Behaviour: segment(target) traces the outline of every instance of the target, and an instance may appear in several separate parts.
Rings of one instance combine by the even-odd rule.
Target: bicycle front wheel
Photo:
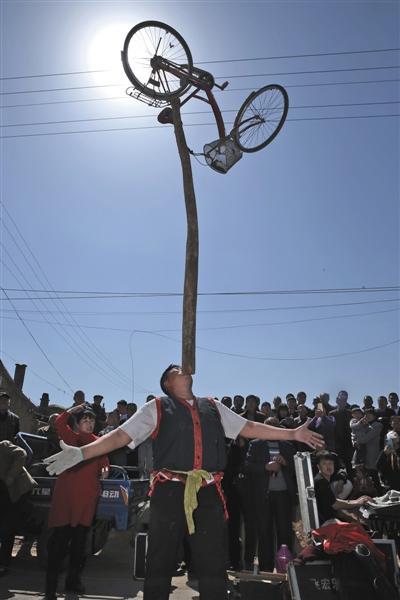
[[[257,91],[252,93],[244,102],[239,111],[235,120],[232,135],[238,147],[244,152],[256,152],[267,146],[279,133],[286,119],[289,105],[288,95],[286,91],[282,86],[276,84],[272,84],[264,87]]]
[[[181,35],[171,27],[161,22],[155,21],[146,21],[138,24],[130,30],[125,40],[121,56],[125,72],[133,86],[148,97],[167,101],[183,94],[190,84],[184,74],[191,75],[193,64],[190,49]],[[167,61],[172,68],[181,71],[175,74],[161,68],[153,68],[151,61],[156,58]]]

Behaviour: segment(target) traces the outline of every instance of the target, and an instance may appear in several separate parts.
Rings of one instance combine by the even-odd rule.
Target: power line
[[[77,340],[72,337],[69,332],[65,332],[67,337],[56,328],[58,324],[48,320],[44,311],[39,310],[46,322],[63,340],[78,357],[82,360],[91,368],[95,370],[101,375],[106,378],[115,385],[121,385],[112,380],[104,371],[103,367],[98,363],[97,359],[93,358],[84,347],[80,346]],[[25,253],[4,221],[3,226],[20,252],[39,283],[42,283],[36,272]],[[8,256],[15,269],[20,273],[25,283],[31,284],[2,243],[1,245]],[[85,337],[88,338],[86,333],[77,331],[77,334],[83,341],[90,350],[90,346],[86,341]],[[31,300],[36,308],[38,302],[45,306],[44,300],[37,296]],[[20,281],[12,270],[2,261],[1,261],[6,269],[9,270],[14,279],[21,285]],[[124,382],[124,387],[126,384],[125,377],[117,372],[117,376]],[[50,299],[57,308],[54,297]],[[29,287],[24,293],[27,294],[30,289]],[[107,368],[111,368],[109,366],[106,361]],[[3,204],[4,211],[6,209]]]
[[[159,124],[152,126],[131,127],[113,128],[102,129],[82,130],[67,131],[57,132],[49,132],[22,134],[16,134],[0,136],[0,139],[12,139],[32,137],[67,135],[94,133],[132,131],[157,129],[161,130]],[[363,115],[341,116],[314,117],[294,118],[285,119],[288,122],[317,121],[360,119],[389,118],[399,117],[400,113],[395,113],[393,114],[377,114]],[[211,126],[215,127],[215,122],[213,123],[189,123],[185,124],[185,127],[200,127]],[[224,125],[233,125],[233,122],[228,122]],[[167,130],[168,126],[164,126],[163,130]]]
[[[13,308],[18,318],[36,345],[47,361],[57,374],[63,382],[64,382],[71,392],[73,392],[72,388],[68,382],[63,376],[48,356],[47,354],[39,343],[26,324],[24,320],[20,315],[17,309],[8,295],[6,290],[4,288],[0,288]]]
[[[131,101],[131,99],[126,93],[125,95],[98,98],[78,99],[53,101],[33,103],[6,105],[0,106],[0,109],[9,108],[14,108],[29,107],[50,105],[75,103],[101,101],[122,100],[127,100]],[[371,84],[380,83],[389,83],[400,82],[400,79],[380,79],[376,80],[355,81],[315,83],[297,84],[285,84],[285,88],[317,87],[327,86],[346,85]],[[250,87],[246,88],[226,88],[224,92],[250,91],[254,91],[254,87]],[[223,92],[221,91],[217,90],[219,94]]]
[[[47,379],[37,373],[29,366],[28,373],[32,373],[32,374],[57,390],[65,394],[69,393],[64,389],[60,388],[55,384],[51,382]],[[18,363],[18,360],[3,350],[2,349],[2,353],[5,357],[6,356],[12,360],[16,363]]]
[[[228,308],[220,309],[199,309],[196,313],[209,314],[218,314],[258,312],[283,311],[290,310],[300,310],[338,307],[347,306],[355,306],[377,304],[396,302],[400,302],[400,298],[393,298],[382,300],[372,300],[356,302],[352,302],[306,305],[284,306],[253,308],[232,309]],[[137,315],[145,316],[162,315],[182,315],[182,310],[175,311],[86,311],[69,311],[70,314],[78,316],[114,316]],[[34,314],[40,311],[29,309],[19,309],[20,313],[27,314]],[[1,308],[2,313],[13,313],[14,310]],[[50,314],[55,314],[57,311],[45,311]]]
[[[3,202],[0,199],[0,204],[2,205],[4,212],[13,225],[16,231],[43,277],[43,279],[39,276],[24,253],[18,245],[14,237],[12,236],[14,242],[24,257],[37,280],[43,286],[43,281],[54,290],[40,263],[34,254],[18,226]],[[77,335],[87,347],[105,364],[108,369],[119,377],[123,381],[127,380],[127,377],[119,369],[118,370],[99,348],[94,343],[84,331],[80,330]],[[60,301],[61,306],[65,309],[68,316],[73,322],[77,323],[73,317],[69,315],[68,308],[61,299]],[[52,302],[61,315],[57,302],[53,298]],[[97,361],[93,361],[97,364]],[[6,230],[10,233],[8,229]]]
[[[142,119],[157,118],[158,114],[143,115],[123,115],[108,117],[101,117],[80,119],[64,120],[40,122],[17,123],[13,124],[0,125],[1,128],[34,126],[41,126],[61,124],[81,123],[103,121],[121,120],[130,119]],[[378,101],[354,103],[345,103],[316,105],[309,105],[291,106],[291,110],[296,109],[303,109],[351,107],[378,105],[386,105],[399,104],[400,100],[394,100],[392,101]],[[188,116],[209,114],[211,111],[194,111],[190,112],[183,112],[181,116]],[[223,114],[228,113],[237,113],[239,109],[227,109],[221,111]]]
[[[196,61],[196,64],[218,64],[271,60],[284,59],[301,58],[344,55],[355,54],[367,54],[390,52],[399,51],[400,48],[386,48],[384,49],[358,50],[346,51],[341,51],[318,53],[313,53],[286,55],[276,56],[227,59],[203,61]],[[39,74],[0,77],[0,80],[4,80],[23,79],[48,77],[63,76],[109,72],[113,72],[109,69],[102,69],[98,70],[86,70]]]
[[[400,68],[400,65],[387,65],[383,66],[350,68],[330,69],[284,72],[266,73],[260,73],[236,75],[218,76],[214,79],[235,79],[255,77],[266,77],[292,75],[315,74],[345,72],[368,71],[394,69]],[[53,88],[33,90],[22,90],[11,92],[0,92],[0,96],[33,93],[44,93],[58,91],[68,91],[82,89],[90,89],[116,87],[126,87],[125,81],[117,84],[95,84],[87,86],[73,86],[58,88]]]
[[[218,291],[210,292],[198,292],[198,296],[240,296],[279,295],[293,295],[314,294],[369,293],[397,291],[400,290],[400,285],[392,285],[388,286],[370,286],[354,287],[322,288],[311,288],[307,289],[301,288],[282,290],[281,289],[275,290]],[[73,290],[57,290],[25,288],[3,288],[7,291],[14,292],[58,293],[56,294],[86,294],[103,296],[104,295],[116,297],[123,296],[148,298],[149,297],[183,297],[183,292],[128,292]]]
[[[330,315],[322,317],[313,317],[302,319],[268,322],[244,324],[239,324],[222,326],[208,327],[198,327],[197,330],[199,332],[225,330],[229,330],[258,327],[265,327],[287,325],[307,323],[317,321],[334,320],[377,315],[398,312],[400,308],[398,308],[375,311],[356,313],[341,315]],[[78,324],[78,325],[66,323],[54,322],[61,327],[81,327],[84,329],[90,329],[106,331],[123,332],[131,332],[132,328],[111,327],[96,325],[86,325]],[[164,329],[146,330],[147,333],[159,333],[180,332],[182,328],[171,328],[169,329]],[[47,321],[35,319],[24,319],[28,322],[39,324],[47,324]],[[18,320],[13,317],[3,316],[3,314],[0,318],[6,320]]]

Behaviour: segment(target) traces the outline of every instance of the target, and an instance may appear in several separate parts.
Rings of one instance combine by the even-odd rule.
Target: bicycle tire
[[[166,39],[170,35],[179,42],[184,57],[181,63],[185,65],[188,75],[191,75],[193,67],[193,62],[191,53],[189,47],[184,39],[175,29],[164,23],[157,21],[144,21],[133,27],[126,36],[121,56],[124,70],[129,80],[135,88],[145,95],[151,98],[161,100],[169,100],[173,98],[182,96],[191,84],[187,79],[175,76],[174,83],[178,86],[175,90],[161,91],[154,89],[157,86],[149,84],[151,77],[149,76],[147,82],[139,80],[138,72],[141,68],[145,71],[153,72],[150,65],[150,57],[148,60],[148,66],[143,66],[148,58],[138,58],[143,64],[134,68],[129,64],[129,47],[135,35],[138,40],[138,34],[147,28],[151,28],[158,29],[165,32]],[[152,44],[156,45],[157,39],[154,32],[154,38],[148,33],[147,40],[141,40],[143,53],[148,52],[148,46]],[[167,51],[166,46],[163,50]],[[164,39],[164,46],[166,44]],[[165,77],[165,70],[163,72]]]
[[[241,151],[248,153],[256,152],[266,147],[278,134],[282,128],[287,116],[289,105],[289,101],[287,91],[281,85],[275,84],[269,84],[249,95],[243,103],[239,110],[235,119],[234,126],[231,134],[235,142]],[[264,122],[240,128],[243,122],[246,111],[250,110],[253,104],[253,113],[258,111],[263,116]],[[258,107],[255,103],[264,93],[272,92],[271,99],[274,99],[274,94],[278,93],[282,101],[282,107],[270,106],[271,101],[264,107],[261,106],[261,101]],[[281,111],[278,123],[272,130],[268,130],[275,121],[268,120],[267,116],[277,112]],[[254,145],[250,144],[252,137],[258,142],[258,138],[255,134],[256,128],[264,133],[262,135],[268,134],[266,138]],[[253,136],[244,134],[253,127]]]

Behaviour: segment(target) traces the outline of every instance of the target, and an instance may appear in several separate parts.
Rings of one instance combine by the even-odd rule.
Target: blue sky
[[[45,390],[52,400],[68,405],[74,388],[104,395],[108,409],[120,398],[132,399],[132,373],[135,402],[142,404],[147,393],[157,393],[160,372],[171,362],[180,361],[181,297],[31,300],[47,293],[11,291],[15,289],[121,292],[178,293],[182,292],[186,227],[180,167],[172,128],[156,124],[156,110],[123,96],[128,84],[118,58],[125,34],[136,23],[150,18],[168,22],[188,41],[194,60],[220,77],[231,78],[228,90],[216,95],[222,110],[237,111],[250,90],[272,82],[287,86],[291,108],[283,130],[266,150],[245,156],[225,177],[193,162],[200,230],[199,292],[219,292],[336,289],[399,285],[399,117],[384,116],[399,114],[399,69],[399,55],[398,51],[302,57],[296,55],[399,48],[399,4],[394,2],[36,2],[2,1],[2,78],[85,71],[81,74],[2,80],[2,137],[2,150],[1,284],[12,301],[1,298],[2,358],[11,372],[15,361],[28,364],[24,390],[36,403]],[[204,395],[259,394],[263,400],[304,389],[311,398],[325,389],[333,396],[344,387],[356,403],[367,393],[376,396],[399,390],[399,294],[395,292],[225,296],[200,296],[199,303],[195,392]],[[217,137],[211,115],[184,116],[188,145],[196,150]],[[205,61],[290,55],[294,58],[210,64]],[[193,100],[186,111],[207,110]],[[97,74],[86,72],[112,66],[113,72]],[[115,87],[58,90],[111,84]],[[51,366],[33,340],[32,335],[51,360]],[[30,330],[32,337],[17,317],[15,309]],[[37,125],[54,121],[80,122]],[[92,131],[131,128],[123,131]]]

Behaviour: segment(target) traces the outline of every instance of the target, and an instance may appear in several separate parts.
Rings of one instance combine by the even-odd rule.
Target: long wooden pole
[[[195,374],[196,323],[198,271],[199,241],[197,210],[190,156],[187,146],[180,113],[180,102],[178,98],[171,101],[174,128],[182,169],[187,222],[187,233],[184,290],[183,303],[182,338],[182,366],[184,373]]]

